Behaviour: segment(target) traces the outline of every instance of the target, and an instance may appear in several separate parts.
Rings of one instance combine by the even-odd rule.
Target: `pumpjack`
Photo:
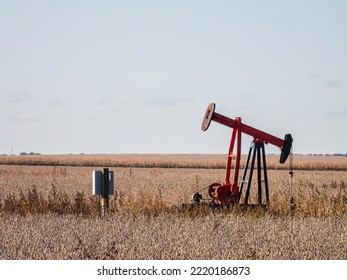
[[[216,105],[212,102],[207,108],[200,128],[204,131],[208,129],[212,121],[219,123],[232,129],[231,139],[227,156],[225,179],[222,183],[213,183],[207,187],[212,206],[218,206],[238,204],[248,205],[249,203],[253,173],[256,165],[257,179],[257,205],[266,206],[269,202],[269,189],[266,162],[265,144],[271,144],[277,146],[281,151],[279,160],[280,164],[284,164],[291,152],[293,139],[291,134],[286,134],[284,139],[279,138],[243,123],[240,117],[232,119],[220,114],[215,111]],[[241,181],[239,182],[239,176],[241,156],[241,140],[242,132],[253,137],[245,164]],[[195,193],[192,198],[193,204],[201,204],[203,201],[203,196],[199,193]],[[233,176],[231,179],[231,168],[234,160],[234,171]],[[289,174],[292,176],[292,172]]]

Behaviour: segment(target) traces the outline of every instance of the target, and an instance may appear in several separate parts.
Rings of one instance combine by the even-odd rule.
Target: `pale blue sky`
[[[13,152],[70,153],[227,153],[231,130],[214,122],[206,132],[199,130],[206,107],[213,101],[217,104],[217,112],[232,118],[240,116],[243,122],[281,138],[288,132],[294,137],[294,153],[346,153],[347,131],[347,1],[265,1],[232,0],[228,1],[115,1],[9,1],[0,0],[0,122],[1,138],[0,153],[9,153],[12,145]],[[245,135],[242,143],[244,153],[248,148],[251,138]],[[267,152],[277,152],[278,148],[268,145]]]

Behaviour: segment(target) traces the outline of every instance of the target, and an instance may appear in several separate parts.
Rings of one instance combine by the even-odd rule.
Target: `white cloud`
[[[330,80],[329,80],[326,82],[326,86],[329,88],[335,88],[339,87],[344,84],[344,81],[340,79],[332,79]]]
[[[24,112],[26,113],[19,113],[12,116],[11,119],[15,121],[26,122],[37,122],[41,121],[41,117],[38,115],[34,113],[28,112]]]
[[[308,77],[314,81],[316,81],[325,83],[325,86],[332,89],[333,88],[337,88],[343,86],[345,82],[343,79],[337,78],[329,78],[325,77],[322,75],[315,73],[309,73]]]
[[[24,103],[29,102],[33,100],[33,96],[27,91],[18,91],[16,92],[11,92],[6,94],[6,97],[9,102],[14,103]]]

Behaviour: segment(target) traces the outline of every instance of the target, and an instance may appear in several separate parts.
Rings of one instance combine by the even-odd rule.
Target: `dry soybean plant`
[[[0,180],[2,191],[0,197],[0,212],[18,214],[24,216],[28,214],[45,214],[49,213],[62,214],[73,214],[85,216],[100,216],[101,210],[99,198],[91,195],[91,168],[69,167],[20,167],[10,166],[2,169],[2,180]],[[211,170],[207,171],[199,169],[139,169],[119,168],[116,172],[116,188],[115,195],[111,196],[109,214],[122,212],[159,214],[161,212],[174,211],[174,205],[182,203],[189,203],[189,197],[198,189],[222,178],[222,170]],[[267,210],[267,214],[282,214],[286,215],[290,213],[315,216],[342,215],[347,214],[347,182],[344,171],[306,171],[299,173],[295,182],[294,195],[296,206],[294,211],[290,208],[287,176],[285,171],[278,170],[271,170],[269,174],[270,179],[270,204]],[[236,206],[228,211],[239,210]]]
[[[296,206],[294,210],[290,208],[289,199],[288,174],[286,170],[269,169],[270,193],[270,206],[266,209],[243,209],[238,207],[222,210],[205,207],[180,210],[173,206],[180,203],[188,203],[191,194],[213,182],[219,182],[224,176],[224,169],[162,168],[115,167],[115,195],[110,198],[110,207],[105,216],[101,217],[100,198],[91,195],[91,175],[94,167],[60,166],[0,165],[0,172],[0,259],[7,259],[347,259],[347,180],[345,171],[331,170],[296,170],[294,177],[294,195]]]

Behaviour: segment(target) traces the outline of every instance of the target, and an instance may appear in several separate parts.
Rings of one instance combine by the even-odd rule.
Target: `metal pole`
[[[295,203],[293,195],[293,189],[292,185],[293,173],[293,153],[291,148],[290,159],[290,169],[289,173],[290,179],[290,207],[292,210],[295,209]]]
[[[257,156],[257,168],[258,186],[258,204],[261,205],[262,203],[262,187],[261,170],[261,160],[260,147],[262,143],[255,143],[256,147],[255,152],[256,150]]]
[[[232,163],[233,151],[234,146],[236,137],[237,135],[237,130],[236,128],[232,130],[232,134],[231,138],[230,143],[227,160],[226,168],[225,183],[230,183],[231,164]]]
[[[109,172],[108,168],[104,168],[103,171],[103,187],[102,204],[102,209],[103,213],[102,214],[104,215],[107,208],[108,210],[109,206]]]
[[[238,200],[239,203],[242,193],[244,184],[246,183],[247,186],[248,182],[249,181],[246,181],[247,174],[249,165],[249,163],[253,148],[253,142],[250,147],[246,162],[244,169],[243,175],[241,181],[239,193]]]
[[[269,204],[269,190],[268,185],[267,168],[266,162],[265,147],[263,142],[262,144],[262,148],[263,164],[264,179],[265,185],[266,202],[266,204]]]
[[[253,151],[251,164],[250,169],[249,177],[248,178],[247,187],[244,199],[244,204],[247,205],[248,205],[248,203],[250,192],[251,183],[253,174],[255,159],[256,154],[255,147],[255,143],[253,143],[252,147]]]

